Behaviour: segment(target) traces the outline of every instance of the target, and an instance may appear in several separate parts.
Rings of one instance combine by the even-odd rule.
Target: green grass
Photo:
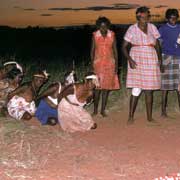
[[[112,91],[110,94],[108,101],[108,109],[119,110],[128,110],[129,105],[129,101],[131,93],[131,90],[125,88],[126,78],[126,67],[122,67],[120,70],[119,78],[121,83],[121,89],[117,91]],[[46,69],[49,74],[50,72],[50,77],[49,81],[45,84],[41,90],[45,89],[49,84],[53,82],[58,81],[62,82],[63,80],[64,75],[66,72],[71,70],[72,66],[71,64],[71,68],[69,64],[63,64],[59,63],[62,62],[61,59],[52,59],[51,63],[46,64]],[[85,74],[91,69],[89,64],[90,60],[89,60],[82,59],[78,61],[81,62],[79,65],[75,64],[75,69],[78,79],[78,80],[82,81]],[[31,60],[31,62],[27,65],[26,63],[26,69],[27,71],[25,76],[24,81],[28,81],[32,78],[33,74],[38,67],[36,62],[35,60]],[[168,104],[168,110],[174,110],[178,111],[178,107],[177,96],[175,92],[171,92],[169,93]],[[160,111],[161,103],[161,92],[159,91],[154,91],[154,96],[153,111]],[[145,100],[143,92],[139,100],[137,108],[137,111],[144,111],[145,109]],[[24,61],[16,59],[16,61],[20,63]],[[125,60],[122,61],[125,62]]]

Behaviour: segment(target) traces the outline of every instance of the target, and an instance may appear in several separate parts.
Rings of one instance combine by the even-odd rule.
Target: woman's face
[[[34,77],[33,81],[36,88],[40,88],[45,82],[46,81],[45,78],[35,77]]]
[[[21,83],[23,79],[23,75],[17,75],[15,78],[16,83],[19,84]]]
[[[150,13],[148,12],[144,12],[142,13],[138,13],[137,15],[139,18],[139,22],[143,24],[145,24],[149,22],[150,18]]]
[[[178,19],[177,16],[171,15],[168,20],[169,24],[174,25],[176,24]]]
[[[93,84],[93,80],[88,80],[87,79],[86,84],[89,90],[92,90],[96,87],[94,83]]]
[[[108,28],[107,24],[103,22],[100,24],[100,25],[99,29],[102,35],[103,34],[107,34]]]

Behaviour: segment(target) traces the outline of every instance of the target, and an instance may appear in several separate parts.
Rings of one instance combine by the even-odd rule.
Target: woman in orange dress
[[[98,77],[100,83],[100,87],[95,90],[94,99],[94,114],[95,116],[98,112],[98,107],[100,96],[101,93],[102,95],[102,99],[101,114],[103,117],[107,116],[105,112],[107,101],[110,90],[116,90],[120,88],[120,87],[117,74],[118,68],[118,57],[116,43],[115,35],[113,31],[109,30],[110,24],[110,20],[105,17],[99,17],[96,22],[97,29],[98,30],[93,33],[92,42],[91,55],[91,59],[93,67],[93,70]]]

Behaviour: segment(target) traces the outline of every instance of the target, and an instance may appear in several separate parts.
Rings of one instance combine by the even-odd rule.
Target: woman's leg
[[[162,109],[161,116],[163,117],[167,117],[167,112],[166,111],[168,96],[168,91],[167,90],[163,90],[162,93]]]
[[[151,90],[147,90],[143,91],[145,92],[145,97],[146,105],[147,119],[149,121],[153,121],[152,115],[152,111],[153,97],[153,91]]]
[[[177,89],[176,94],[177,92],[178,101],[179,109],[180,111],[180,93]]]
[[[30,115],[29,112],[25,112],[22,117],[21,119],[27,121],[31,119],[32,117],[31,113]]]
[[[137,105],[139,97],[140,96],[135,96],[131,95],[130,100],[129,109],[129,113],[128,124],[130,124],[134,122],[134,115]]]
[[[132,94],[130,98],[129,113],[128,124],[132,124],[134,121],[134,115],[138,101],[140,95],[142,90],[141,88],[132,88]]]
[[[99,100],[100,98],[101,90],[95,90],[94,95],[94,110],[93,115],[97,115],[98,111]]]
[[[110,91],[108,90],[103,90],[102,93],[102,103],[101,110],[101,114],[104,118],[105,117],[108,115],[105,113],[105,109],[106,107],[109,94]]]

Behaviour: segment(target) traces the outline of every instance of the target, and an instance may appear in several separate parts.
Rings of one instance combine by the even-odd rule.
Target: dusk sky
[[[127,1],[123,0],[0,0],[0,25],[6,25],[16,27],[37,26],[64,26],[69,25],[90,24],[94,24],[96,19],[100,16],[105,16],[109,18],[112,22],[118,24],[131,23],[135,22],[135,11],[138,6],[146,5],[151,8],[151,13],[153,17],[157,19],[163,18],[165,12],[167,8],[174,7],[180,7],[180,0],[131,0]]]

